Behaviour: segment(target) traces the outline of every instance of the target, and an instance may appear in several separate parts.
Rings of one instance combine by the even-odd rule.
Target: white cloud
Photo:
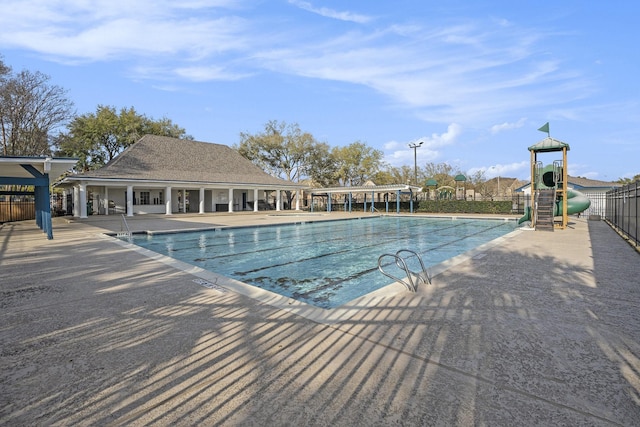
[[[468,170],[468,174],[472,175],[478,172],[483,172],[486,179],[489,179],[500,176],[501,177],[521,177],[521,180],[530,170],[530,163],[527,161],[522,161],[520,162],[515,162],[507,164],[498,164],[490,166],[473,167]]]
[[[371,21],[373,19],[368,16],[351,12],[341,11],[336,11],[332,9],[324,7],[314,7],[310,2],[298,0],[289,0],[289,3],[307,11],[317,14],[321,16],[344,21],[359,23],[363,24]]]
[[[91,62],[117,60],[124,62],[130,76],[145,79],[191,81],[232,80],[258,74],[265,71],[366,86],[383,95],[398,108],[407,109],[413,116],[429,122],[475,124],[484,127],[532,107],[549,109],[548,99],[574,100],[589,92],[589,83],[578,74],[564,70],[561,63],[552,58],[538,61],[536,44],[544,39],[544,34],[514,25],[496,26],[493,19],[462,24],[422,27],[414,23],[392,22],[372,28],[361,26],[358,30],[334,34],[310,26],[309,21],[285,26],[274,26],[270,19],[255,13],[254,4],[229,0],[193,0],[185,2],[159,1],[98,0],[94,2],[79,0],[9,0],[0,17],[0,47],[25,48],[61,62]],[[289,0],[297,7],[334,19],[363,23],[372,20],[369,16],[318,7],[305,0]],[[568,118],[581,113],[568,108],[562,114]]]
[[[434,162],[441,157],[441,153],[440,148],[455,144],[462,132],[462,128],[459,124],[453,123],[448,126],[447,131],[441,134],[434,133],[429,136],[423,136],[412,141],[408,141],[403,143],[396,141],[391,141],[384,144],[385,160],[393,166],[399,166],[414,163],[414,149],[410,148],[409,144],[423,143],[416,150],[415,154],[418,165],[423,165],[430,162]]]
[[[518,122],[513,123],[505,122],[501,124],[495,125],[491,127],[490,132],[494,135],[503,131],[511,130],[515,129],[520,128],[525,124],[526,120],[526,118],[522,118],[517,121]]]
[[[201,67],[188,67],[176,68],[173,72],[175,75],[190,81],[199,82],[218,80],[223,80],[230,81],[239,80],[248,77],[249,73],[234,73],[222,67],[215,66]]]
[[[566,72],[556,60],[537,61],[535,44],[542,36],[532,35],[533,30],[509,26],[496,31],[494,27],[487,28],[478,22],[478,25],[461,25],[401,33],[384,31],[367,32],[354,31],[314,41],[304,40],[304,46],[296,47],[295,42],[283,48],[260,52],[256,57],[262,67],[279,72],[326,80],[332,80],[368,86],[385,95],[400,107],[411,109],[414,115],[426,121],[439,122],[485,122],[524,111],[528,108],[548,108],[548,99],[576,99],[590,84],[578,74]]]
[[[0,24],[0,46],[29,49],[51,58],[58,58],[60,62],[77,61],[103,61],[135,57],[152,58],[163,58],[167,60],[200,60],[211,57],[222,52],[244,50],[250,44],[243,35],[247,32],[248,23],[238,16],[208,13],[201,9],[199,15],[193,15],[191,8],[213,8],[227,6],[228,1],[194,1],[186,3],[139,1],[102,1],[88,3],[84,1],[20,1],[10,0],[12,4],[4,6]],[[182,13],[186,8],[191,13]]]

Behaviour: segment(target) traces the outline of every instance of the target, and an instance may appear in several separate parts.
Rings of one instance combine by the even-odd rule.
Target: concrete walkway
[[[352,316],[332,324],[322,324],[231,291],[204,288],[193,281],[194,276],[97,236],[102,232],[121,228],[117,216],[69,222],[54,218],[54,240],[50,240],[31,222],[0,225],[0,425],[15,426],[53,425],[170,425],[317,426],[436,425],[440,426],[609,425],[640,425],[640,255],[603,222],[572,218],[570,228],[551,233],[524,231],[436,276],[433,284],[413,294],[406,291],[353,308]],[[294,221],[299,217],[246,214],[130,218],[129,224],[133,230],[181,229]]]

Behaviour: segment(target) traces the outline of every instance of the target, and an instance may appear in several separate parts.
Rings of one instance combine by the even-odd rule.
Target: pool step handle
[[[427,284],[431,284],[431,278],[427,270],[424,265],[423,261],[419,254],[409,249],[402,249],[393,254],[384,254],[379,257],[378,262],[378,268],[381,273],[395,281],[402,283],[410,292],[416,292],[418,286],[422,283]],[[384,270],[384,262],[385,258],[393,258],[396,266],[407,274],[406,280],[395,276]],[[416,257],[419,262],[421,271],[414,271],[409,268],[406,260],[412,257]],[[393,265],[390,261],[386,266]]]
[[[116,237],[127,237],[130,241],[132,237],[132,233],[127,222],[124,214],[122,214],[121,217],[121,221],[120,225],[121,229],[118,233],[117,231]]]

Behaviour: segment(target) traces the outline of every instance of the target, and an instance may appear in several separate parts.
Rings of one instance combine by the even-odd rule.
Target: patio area
[[[603,222],[571,217],[568,229],[551,232],[524,231],[434,277],[433,285],[370,301],[361,307],[349,307],[349,315],[332,324],[323,324],[223,288],[206,288],[194,281],[195,276],[118,245],[100,234],[122,228],[120,217],[53,218],[54,240],[48,240],[32,221],[0,224],[0,424],[16,426],[49,425],[250,425],[361,426],[384,425],[503,425],[638,425],[640,409],[640,254]],[[191,229],[300,221],[301,214],[243,213],[192,215],[141,215],[126,219],[132,231]],[[315,214],[313,220],[353,217],[350,213]]]

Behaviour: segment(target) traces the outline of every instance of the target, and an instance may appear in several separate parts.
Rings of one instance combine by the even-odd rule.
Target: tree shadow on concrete
[[[186,425],[552,425],[633,425],[640,417],[638,377],[640,356],[636,290],[628,283],[623,293],[616,282],[619,272],[597,260],[603,248],[592,233],[593,259],[575,263],[516,243],[488,250],[482,258],[473,259],[436,277],[432,286],[377,301],[375,306],[360,306],[352,317],[334,325],[319,324],[234,293],[203,288],[193,282],[193,277],[106,241],[69,238],[35,251],[38,256],[25,257],[8,243],[0,272],[2,287],[10,277],[25,287],[41,285],[57,291],[36,292],[27,297],[13,296],[2,309],[0,422],[4,424]]]

